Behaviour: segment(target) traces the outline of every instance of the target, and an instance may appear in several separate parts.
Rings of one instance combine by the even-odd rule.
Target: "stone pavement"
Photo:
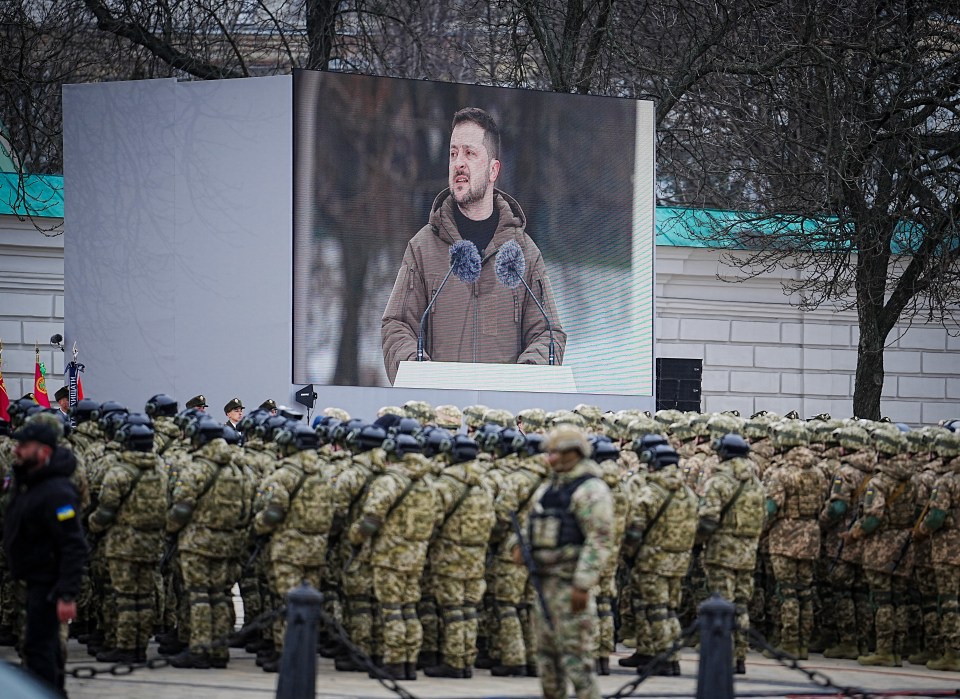
[[[68,679],[67,689],[71,699],[267,699],[274,696],[277,676],[264,673],[255,666],[253,655],[233,649],[230,666],[224,670],[141,669],[126,677],[107,676],[84,680]],[[900,690],[915,695],[924,691],[960,696],[960,673],[935,672],[905,663],[903,668],[865,668],[852,661],[829,660],[815,654],[802,665],[825,672],[838,686],[853,686],[885,693]],[[538,680],[531,678],[494,678],[486,671],[476,671],[472,680],[443,680],[426,678],[420,673],[418,681],[401,683],[414,696],[432,699],[468,697],[522,698],[539,696]],[[803,697],[834,694],[813,685],[803,675],[752,652],[747,661],[748,675],[737,679],[736,690],[739,695]],[[317,697],[324,699],[336,697],[380,698],[395,696],[375,681],[360,673],[339,673],[333,670],[332,661],[318,657]],[[684,650],[681,661],[683,676],[678,678],[650,678],[637,689],[638,695],[649,697],[693,697],[696,689],[697,655],[694,650]],[[611,676],[600,678],[602,691],[609,694],[634,677],[633,672],[615,666]],[[68,668],[91,664],[85,650],[72,641],[69,647]],[[0,659],[15,661],[15,653],[9,648],[0,648]],[[620,657],[630,652],[623,648]]]

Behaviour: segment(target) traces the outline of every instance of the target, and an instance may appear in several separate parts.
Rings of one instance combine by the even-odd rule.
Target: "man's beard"
[[[466,192],[458,194],[451,188],[454,199],[461,208],[468,207],[483,200],[489,187],[489,182],[485,179],[481,179],[475,183],[472,178],[468,182],[469,186]]]

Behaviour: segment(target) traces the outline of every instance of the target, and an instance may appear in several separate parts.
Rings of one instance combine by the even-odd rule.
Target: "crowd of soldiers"
[[[667,654],[710,593],[735,603],[740,627],[735,639],[736,672],[743,673],[751,626],[788,654],[804,660],[812,651],[869,665],[898,666],[905,660],[936,670],[960,671],[960,431],[960,421],[915,430],[889,422],[759,413],[747,419],[733,413],[605,412],[589,404],[558,412],[436,406],[419,401],[383,408],[371,422],[329,407],[309,426],[298,413],[267,401],[237,423],[214,420],[200,395],[181,412],[175,399],[157,394],[138,414],[115,402],[79,401],[66,419],[25,399],[9,405],[11,424],[0,422],[3,435],[31,420],[54,421],[62,431],[61,446],[74,451],[91,561],[73,632],[99,662],[142,662],[152,637],[175,668],[225,668],[230,651],[211,642],[234,630],[233,588],[237,585],[247,621],[279,607],[289,590],[306,580],[323,593],[326,617],[340,621],[353,644],[396,679],[414,680],[420,668],[430,677],[469,678],[479,668],[498,676],[535,676],[541,668],[534,618],[546,598],[586,589],[596,625],[580,655],[587,664],[567,670],[579,692],[582,674],[607,674],[618,640],[635,651],[618,662],[640,670],[656,660],[655,675],[680,675],[678,656]],[[598,490],[596,519],[606,522],[584,556],[584,533],[564,524],[573,491],[588,479]],[[0,560],[0,644],[16,644],[23,620],[22,596]],[[279,615],[270,630],[243,640],[264,671],[277,672],[283,651],[284,621]],[[364,671],[328,624],[322,625],[319,651],[341,671]],[[546,451],[578,452],[580,476],[558,490]],[[566,570],[564,590],[538,584],[537,565]],[[0,476],[9,490],[13,440],[0,435]],[[577,515],[583,523],[593,516],[589,507]]]

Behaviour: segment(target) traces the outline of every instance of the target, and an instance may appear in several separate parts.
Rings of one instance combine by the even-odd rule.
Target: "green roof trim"
[[[15,215],[20,217],[43,218],[63,218],[64,214],[63,175],[26,175],[22,177],[16,172],[0,172],[0,215]]]

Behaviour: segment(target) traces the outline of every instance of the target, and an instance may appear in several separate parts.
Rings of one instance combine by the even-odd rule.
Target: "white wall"
[[[38,232],[31,222],[12,215],[0,215],[0,339],[3,343],[2,372],[9,397],[12,401],[33,390],[35,360],[34,343],[40,342],[40,357],[48,371],[47,390],[52,402],[54,392],[63,384],[64,354],[49,345],[50,336],[64,331],[63,262],[63,236],[48,237]],[[44,219],[45,227],[51,227],[57,221]]]
[[[836,417],[852,416],[852,400],[859,334],[855,313],[826,309],[804,312],[789,304],[777,277],[769,274],[745,282],[727,283],[717,280],[717,274],[734,275],[735,271],[720,264],[717,250],[657,246],[657,356],[703,359],[702,409],[709,411],[736,409],[746,415],[764,409],[784,413],[795,409],[806,418],[826,411]],[[950,336],[942,325],[915,323],[912,327],[902,326],[892,332],[884,355],[885,377],[881,411],[883,415],[908,423],[934,423],[943,418],[960,417],[960,337]]]

